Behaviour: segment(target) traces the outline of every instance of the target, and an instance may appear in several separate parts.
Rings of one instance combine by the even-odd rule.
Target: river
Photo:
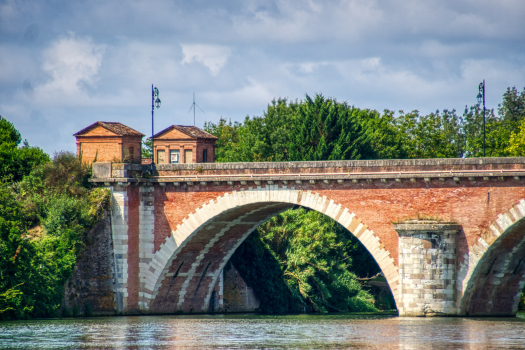
[[[372,349],[485,349],[497,348],[525,349],[525,314],[521,313],[517,318],[403,318],[390,315],[347,314],[343,315],[302,315],[280,316],[243,315],[161,316],[105,317],[0,322],[0,349],[345,349],[349,348]]]

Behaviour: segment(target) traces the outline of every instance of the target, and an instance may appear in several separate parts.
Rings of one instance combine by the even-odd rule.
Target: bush
[[[87,181],[90,170],[70,153],[58,153],[52,161],[38,166],[19,183],[0,183],[0,294],[0,318],[54,317],[61,313],[64,315],[68,312],[66,308],[61,309],[64,284],[71,275],[78,255],[84,247],[83,239],[84,233],[96,223],[110,202],[110,192],[105,189],[88,190]]]

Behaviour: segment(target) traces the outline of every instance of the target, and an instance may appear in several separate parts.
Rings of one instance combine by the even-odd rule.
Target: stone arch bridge
[[[373,256],[384,274],[393,294],[400,316],[423,315],[515,315],[520,295],[525,282],[525,158],[487,158],[477,159],[385,160],[260,163],[223,163],[158,165],[154,176],[147,176],[148,166],[128,164],[94,163],[92,183],[110,188],[112,192],[111,230],[114,306],[119,312],[142,313],[208,312],[211,308],[220,312],[222,304],[222,272],[231,255],[249,234],[270,217],[298,205],[316,210],[334,219],[356,236]]]

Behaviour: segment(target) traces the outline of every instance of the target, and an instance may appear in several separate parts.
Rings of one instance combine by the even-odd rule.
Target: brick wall
[[[185,158],[185,150],[192,150],[192,157],[189,163],[203,163],[203,150],[207,150],[207,163],[213,163],[215,160],[214,150],[215,152],[215,141],[201,140],[194,140],[190,139],[186,140],[173,140],[155,139],[154,145],[155,151],[155,160],[156,164],[170,164],[170,150],[178,150],[180,159],[178,164],[184,164],[187,162]],[[165,162],[161,163],[158,158],[158,150],[164,151]]]
[[[133,137],[127,136],[123,137],[117,136],[107,136],[85,137],[79,136],[77,139],[77,156],[82,156],[82,160],[85,162],[91,163],[96,160],[98,162],[117,162],[123,160],[127,162],[141,164],[141,137]]]
[[[106,140],[100,140],[100,142],[79,142],[79,151],[83,162],[93,163],[93,161],[104,162],[108,161],[110,162],[116,159],[121,159],[121,147],[118,141],[111,139]]]

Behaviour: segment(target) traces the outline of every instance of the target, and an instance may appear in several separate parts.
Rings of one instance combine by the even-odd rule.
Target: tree
[[[390,157],[403,157],[403,153],[398,131],[392,124],[393,114],[387,111],[382,115],[376,111],[352,107],[316,93],[313,99],[307,94],[304,101],[289,101],[285,99],[273,100],[262,115],[251,118],[246,117],[243,123],[234,123],[221,119],[218,124],[205,123],[205,130],[218,137],[216,159],[220,162],[285,161],[314,160],[371,159]]]
[[[503,96],[503,102],[498,105],[498,114],[504,121],[518,122],[525,118],[525,88],[520,94],[515,87],[509,87]]]
[[[525,118],[518,123],[517,129],[512,131],[508,143],[508,145],[505,150],[509,156],[518,156],[520,157],[525,156]]]
[[[456,114],[455,110],[450,111],[445,109],[442,113],[438,111],[422,117],[417,110],[407,113],[400,111],[400,116],[393,120],[399,131],[405,153],[408,158],[455,158],[462,157],[465,153],[465,137],[463,131],[463,119]]]
[[[363,116],[359,116],[361,111],[351,107],[344,103],[340,103],[333,99],[317,94],[313,99],[307,95],[305,99],[299,106],[296,121],[296,126],[291,130],[292,142],[290,146],[290,160],[333,160],[356,159],[369,159],[374,158],[374,151],[371,144],[373,131],[363,122]]]
[[[151,158],[152,156],[152,142],[151,138],[147,138],[142,144],[142,158]]]
[[[89,190],[85,186],[85,181],[90,172],[73,153],[60,153],[50,162],[42,164],[36,168],[19,183],[13,184],[0,183],[0,309],[5,311],[0,314],[0,318],[56,317],[62,301],[64,284],[71,275],[78,256],[84,246],[83,233],[97,222],[110,203],[110,192],[106,189],[100,188]]]
[[[242,157],[239,157],[238,151],[239,147],[238,145],[239,141],[239,130],[242,124],[238,122],[232,123],[230,119],[228,123],[225,118],[220,117],[219,123],[215,124],[207,121],[204,126],[205,131],[217,137],[215,158],[217,162],[227,162],[244,161]]]
[[[318,312],[335,311],[376,311],[373,297],[362,289],[356,275],[352,272],[353,254],[361,248],[356,238],[338,223],[326,216],[318,212],[300,208],[295,210],[289,210],[265,222],[257,229],[263,240],[271,250],[282,266],[285,280],[291,289],[302,296],[306,303],[314,310]],[[366,272],[371,275],[377,273],[380,269],[368,253],[368,262]],[[356,261],[361,264],[365,261]]]
[[[57,153],[52,162],[40,148],[32,147],[26,142],[19,148],[22,137],[12,123],[0,117],[0,314],[0,319],[56,316],[62,301],[64,284],[71,275],[78,255],[83,247],[83,233],[97,222],[109,204],[110,194],[108,190],[99,188],[91,191],[88,181],[90,169],[73,154],[65,152]]]
[[[43,152],[40,148],[30,146],[26,140],[21,147],[18,147],[22,140],[21,135],[11,122],[0,116],[0,181],[19,181],[33,169],[40,164],[49,161],[49,156]]]

